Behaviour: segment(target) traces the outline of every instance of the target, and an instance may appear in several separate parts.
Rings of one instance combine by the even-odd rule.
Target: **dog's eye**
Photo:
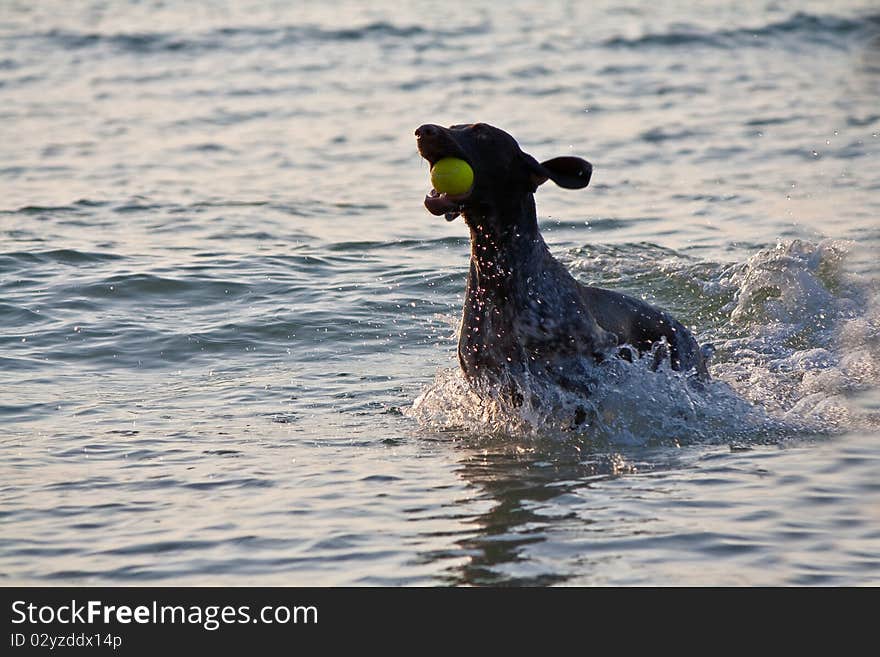
[[[490,137],[490,131],[489,126],[483,123],[477,123],[472,126],[475,138],[479,140],[484,140]]]

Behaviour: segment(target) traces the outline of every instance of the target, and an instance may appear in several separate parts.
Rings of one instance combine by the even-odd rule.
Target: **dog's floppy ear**
[[[535,189],[549,179],[561,187],[569,189],[580,189],[588,186],[592,173],[592,165],[586,160],[572,156],[563,156],[550,159],[540,163],[531,156],[526,154],[526,159]]]

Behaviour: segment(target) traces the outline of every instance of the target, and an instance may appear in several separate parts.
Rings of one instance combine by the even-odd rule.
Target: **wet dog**
[[[548,180],[568,190],[587,187],[593,170],[588,161],[567,155],[540,162],[522,150],[512,136],[494,126],[480,123],[447,127],[425,124],[415,131],[419,153],[432,165],[445,156],[464,159],[474,171],[474,183],[468,192],[454,196],[431,191],[423,203],[433,215],[443,215],[451,221],[461,214],[470,231],[471,256],[457,355],[463,372],[470,378],[505,384],[526,377],[542,377],[565,387],[576,387],[584,363],[595,363],[616,355],[630,359],[637,353],[653,352],[655,367],[667,358],[674,370],[689,371],[704,379],[709,377],[704,355],[690,331],[667,313],[637,299],[577,282],[560,262],[552,256],[539,231],[534,196],[537,188]]]

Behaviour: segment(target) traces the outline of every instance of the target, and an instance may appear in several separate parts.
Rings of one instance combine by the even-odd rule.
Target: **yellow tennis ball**
[[[431,169],[431,183],[437,192],[453,195],[458,195],[466,193],[471,189],[474,179],[474,172],[468,163],[458,158],[448,157],[437,161]]]

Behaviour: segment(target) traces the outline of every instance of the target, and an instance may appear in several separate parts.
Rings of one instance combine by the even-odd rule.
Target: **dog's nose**
[[[441,127],[434,124],[425,124],[415,129],[415,135],[418,139],[435,137],[441,133],[442,129]]]

